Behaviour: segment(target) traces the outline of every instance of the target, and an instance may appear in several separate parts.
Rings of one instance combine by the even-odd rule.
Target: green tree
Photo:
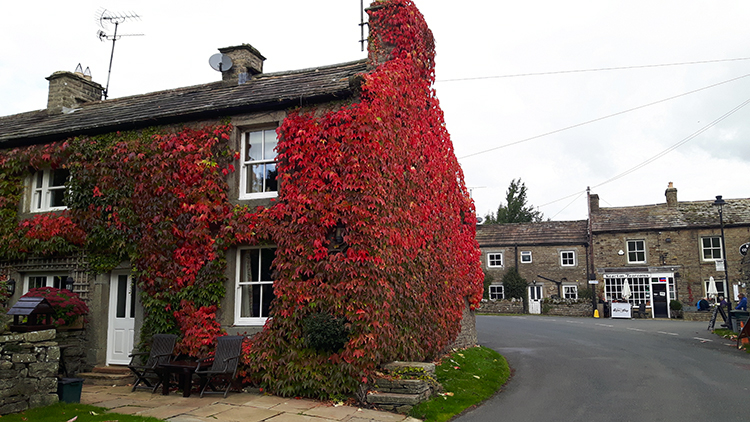
[[[543,214],[532,206],[527,204],[527,188],[520,178],[517,180],[513,178],[506,192],[505,204],[501,203],[496,213],[491,212],[485,215],[485,224],[504,224],[509,223],[540,222],[543,218]]]
[[[511,298],[526,299],[528,283],[525,279],[521,277],[518,271],[515,267],[510,267],[503,276],[502,281],[504,288],[505,298]]]

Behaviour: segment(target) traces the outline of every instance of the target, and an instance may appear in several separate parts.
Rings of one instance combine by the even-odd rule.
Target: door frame
[[[528,285],[528,296],[529,314],[541,314],[541,302],[544,296],[544,292],[543,285],[535,283]],[[531,297],[537,296],[532,294],[532,289],[535,289],[537,294],[538,293],[538,298],[534,299]]]
[[[109,293],[107,321],[106,365],[125,365],[129,363],[128,355],[131,353],[135,344],[135,312],[128,318],[127,315],[133,309],[135,298],[135,288],[130,271],[123,270],[111,272],[109,284]],[[115,323],[117,308],[117,296],[118,292],[117,285],[119,281],[119,277],[125,275],[128,279],[125,307],[126,316],[130,321],[131,326],[129,326],[132,337],[129,341],[129,346],[125,346],[128,350],[116,356],[113,349],[115,341]]]

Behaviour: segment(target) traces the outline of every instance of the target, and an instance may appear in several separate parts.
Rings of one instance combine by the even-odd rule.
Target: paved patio
[[[153,394],[146,390],[131,391],[131,386],[101,386],[84,384],[80,402],[106,408],[117,413],[155,417],[170,422],[258,422],[262,421],[279,422],[415,422],[420,421],[404,415],[349,406],[334,406],[329,403],[305,399],[283,398],[269,395],[250,393],[230,393],[226,399],[219,395],[208,395],[202,398],[197,395],[186,398],[174,393],[167,396]]]

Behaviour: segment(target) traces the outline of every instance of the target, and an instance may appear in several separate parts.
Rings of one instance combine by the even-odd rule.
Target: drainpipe
[[[586,258],[587,273],[587,281],[595,279],[593,248],[593,234],[592,221],[591,198],[590,187],[587,187],[587,204],[588,210],[587,233],[587,241],[588,245],[586,248],[586,253],[587,259]],[[592,317],[594,317],[597,308],[596,285],[594,284],[590,284],[592,296]]]

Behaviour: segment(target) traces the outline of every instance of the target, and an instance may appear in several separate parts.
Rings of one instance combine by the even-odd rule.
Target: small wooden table
[[[210,363],[193,361],[175,361],[167,363],[159,364],[156,369],[162,383],[162,395],[168,395],[169,393],[171,378],[171,374],[179,374],[179,387],[181,387],[183,391],[183,397],[190,397],[192,386],[192,376],[196,369],[200,365],[201,369],[208,367]]]

